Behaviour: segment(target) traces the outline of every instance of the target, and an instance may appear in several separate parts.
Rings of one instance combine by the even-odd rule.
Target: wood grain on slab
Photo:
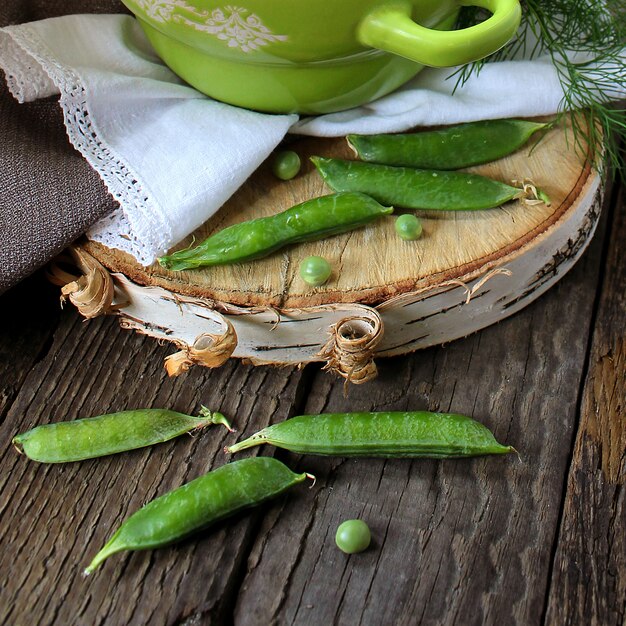
[[[517,312],[545,292],[574,266],[592,238],[600,214],[601,178],[577,153],[565,122],[507,158],[474,169],[501,181],[532,179],[552,197],[552,204],[512,202],[490,211],[426,212],[426,236],[418,241],[404,242],[395,233],[393,216],[345,235],[291,247],[261,260],[176,273],[164,270],[157,264],[143,269],[130,256],[86,240],[76,249],[96,263],[102,262],[103,284],[113,285],[115,310],[123,327],[176,344],[179,356],[191,363],[214,365],[190,356],[196,342],[219,341],[233,349],[227,355],[257,364],[294,366],[319,361],[361,382],[375,375],[372,357],[398,355],[456,340]],[[180,245],[186,247],[225,226],[271,214],[322,193],[321,180],[307,158],[305,172],[291,181],[277,181],[266,162],[216,216]],[[371,333],[366,349],[353,351],[365,367],[358,371],[335,344],[339,326],[361,316],[374,319],[377,330]],[[318,253],[334,262],[332,280],[317,289],[297,278],[298,254]],[[298,138],[291,145],[304,157],[313,153],[350,156],[344,138],[322,139]],[[224,355],[220,346],[212,351]],[[217,356],[206,350],[214,362]]]
[[[580,419],[568,481],[566,498],[554,566],[547,616],[548,623],[604,625],[626,623],[626,324],[626,257],[623,243],[626,239],[626,206],[622,189],[610,228],[610,240],[599,306],[597,314],[582,400]]]
[[[254,262],[213,267],[181,272],[168,271],[156,264],[144,269],[129,255],[92,242],[86,244],[85,249],[114,271],[118,271],[140,284],[158,285],[175,292],[245,306],[255,305],[294,308],[340,302],[376,304],[402,293],[424,289],[451,279],[456,279],[528,247],[551,228],[567,219],[584,187],[596,174],[582,164],[572,145],[572,138],[564,126],[551,129],[537,145],[533,141],[513,155],[469,170],[509,184],[514,180],[532,179],[553,200],[550,206],[541,203],[530,206],[517,199],[492,210],[459,212],[417,211],[423,219],[424,236],[417,242],[405,242],[398,237],[394,229],[395,216],[387,216],[363,228],[320,241],[299,244]],[[331,193],[307,157],[314,155],[353,158],[345,139],[299,138],[290,146],[303,158],[303,171],[294,179],[287,182],[276,179],[271,172],[271,160],[263,164],[217,214],[176,248],[187,248],[193,241],[200,242],[216,231],[242,221],[272,215],[311,198]],[[306,285],[298,275],[300,261],[311,254],[325,257],[333,266],[333,275],[327,284],[317,288]]]

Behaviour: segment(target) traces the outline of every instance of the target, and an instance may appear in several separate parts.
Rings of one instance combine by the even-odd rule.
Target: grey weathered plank
[[[343,397],[343,385],[322,374],[315,381],[306,406],[306,412],[419,408],[470,413],[494,430],[499,440],[515,445],[521,456],[454,461],[350,460],[296,456],[280,453],[290,464],[319,475],[318,485],[299,499],[286,500],[283,509],[265,517],[251,553],[235,611],[237,626],[264,624],[539,624],[542,618],[550,562],[576,421],[578,394],[582,378],[599,267],[600,236],[578,266],[553,291],[512,319],[448,346],[381,363],[380,378],[363,388],[352,388],[348,399]],[[334,532],[340,521],[361,516],[371,525],[375,545],[365,553],[347,558],[334,546]]]
[[[112,318],[83,322],[73,310],[64,313],[48,354],[29,373],[0,428],[2,451],[0,462],[0,567],[4,579],[0,588],[0,623],[29,624],[171,624],[190,618],[200,623],[223,623],[223,612],[229,611],[242,560],[250,541],[259,512],[242,515],[183,545],[168,549],[113,557],[93,577],[83,579],[82,570],[116,526],[129,514],[150,499],[227,461],[221,449],[232,437],[221,427],[212,427],[193,437],[187,436],[153,448],[86,462],[51,466],[38,465],[16,454],[9,444],[12,435],[37,424],[141,406],[164,406],[191,413],[203,403],[232,417],[238,427],[259,428],[272,416],[283,420],[292,407],[302,373],[292,369],[253,368],[233,362],[214,372],[199,368],[176,380],[166,378],[161,359],[172,349],[120,329]]]
[[[567,493],[554,566],[546,620],[547,624],[623,625],[626,620],[626,320],[626,260],[623,243],[626,239],[626,196],[623,191],[617,198],[613,221],[609,230],[611,237],[600,303],[596,321],[581,407],[581,418],[568,480]]]

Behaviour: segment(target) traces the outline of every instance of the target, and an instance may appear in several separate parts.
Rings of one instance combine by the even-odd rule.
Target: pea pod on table
[[[370,197],[360,193],[339,193],[311,199],[275,215],[235,224],[216,233],[194,248],[179,251],[159,259],[162,266],[176,271],[200,267],[242,262],[261,258],[289,244],[315,240],[361,227],[382,216],[393,212],[393,208],[382,206]]]
[[[334,191],[366,193],[379,202],[409,209],[465,211],[495,208],[511,200],[528,197],[524,190],[478,175],[462,172],[432,171],[319,157],[310,157],[327,185]]]
[[[417,412],[386,412],[342,413],[298,416],[265,428],[249,438],[227,448],[227,452],[233,453],[266,443],[298,453],[324,455],[377,457],[450,458],[494,454],[506,454],[514,451],[513,447],[499,444],[489,429],[473,419],[464,415],[421,411]]]
[[[214,424],[222,424],[232,431],[229,423],[221,413],[213,412],[203,407],[200,415],[195,417],[165,409],[140,409],[118,412],[94,417],[54,423],[38,426],[13,438],[14,446],[32,460],[44,463],[57,463],[77,461],[119,453],[167,441],[185,433]]]
[[[452,170],[490,162],[508,155],[522,147],[535,132],[549,128],[552,123],[540,123],[522,120],[503,119],[468,123],[437,130],[391,135],[348,135],[348,142],[360,159],[370,162],[390,165],[439,170]]]
[[[265,457],[257,457],[230,463],[206,474],[150,502],[130,516],[96,555],[84,572],[90,574],[106,559],[117,552],[150,549],[171,544],[243,509],[251,507],[280,494],[286,490],[312,476],[306,473],[296,474],[278,460]]]

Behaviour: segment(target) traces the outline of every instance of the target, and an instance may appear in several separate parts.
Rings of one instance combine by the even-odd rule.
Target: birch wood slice
[[[496,162],[470,170],[503,181],[531,179],[550,196],[552,203],[529,206],[518,200],[492,210],[472,212],[416,212],[422,219],[425,235],[416,242],[405,242],[395,235],[393,215],[361,229],[317,242],[301,244],[255,262],[174,273],[155,265],[143,269],[128,255],[93,242],[82,243],[79,250],[102,264],[112,275],[122,325],[181,346],[180,362],[213,364],[230,355],[257,363],[290,364],[326,360],[330,367],[359,383],[375,374],[372,357],[401,354],[459,338],[498,321],[527,305],[563,276],[574,264],[592,237],[599,215],[600,177],[575,154],[566,128],[556,126],[537,144]],[[310,198],[330,193],[307,158],[312,155],[353,158],[344,139],[295,139],[290,147],[300,155],[304,165],[301,174],[290,182],[277,181],[266,162],[222,209],[193,235],[198,242],[217,230],[240,221],[270,215]],[[326,257],[334,269],[328,284],[313,289],[298,277],[299,261],[312,254]],[[218,343],[220,358],[207,360],[206,353],[214,354]],[[191,237],[177,247],[190,245]]]

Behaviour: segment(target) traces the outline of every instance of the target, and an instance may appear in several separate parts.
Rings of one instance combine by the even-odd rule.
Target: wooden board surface
[[[626,621],[626,308],[626,257],[623,246],[626,236],[626,200],[623,188],[614,200],[621,209],[613,216],[611,237],[596,318],[595,331],[590,349],[588,370],[582,394],[580,420],[567,482],[567,492],[550,590],[547,617],[553,623],[615,624]]]
[[[397,295],[438,285],[452,279],[459,279],[486,266],[493,266],[517,253],[522,254],[540,237],[572,211],[592,173],[581,161],[571,145],[572,138],[563,127],[555,127],[536,146],[533,141],[512,156],[470,170],[510,184],[512,180],[531,179],[550,196],[553,204],[529,206],[518,200],[492,210],[473,212],[418,212],[423,219],[424,237],[416,242],[404,242],[394,232],[394,217],[386,217],[364,228],[321,241],[297,245],[255,262],[174,273],[155,265],[143,270],[129,255],[89,242],[85,248],[112,270],[121,272],[139,284],[157,285],[178,293],[199,296],[231,304],[297,308],[339,302],[377,304]],[[270,163],[266,162],[216,215],[177,247],[182,248],[236,222],[274,214],[310,198],[331,193],[307,158],[312,155],[353,158],[344,139],[300,138],[289,147],[299,153],[304,164],[301,174],[290,182],[279,181],[271,173]],[[318,288],[307,286],[298,275],[299,262],[313,253],[327,258],[333,267],[333,275],[327,284]]]
[[[379,378],[344,395],[343,382],[317,368],[254,368],[233,360],[217,371],[197,368],[181,379],[167,379],[160,361],[170,350],[143,336],[121,331],[111,317],[85,323],[71,307],[58,314],[58,293],[36,278],[2,297],[3,310],[13,313],[1,328],[0,481],[0,623],[21,625],[148,624],[154,625],[383,624],[566,624],[622,626],[626,601],[626,568],[624,498],[625,379],[626,277],[623,250],[626,220],[625,196],[613,194],[593,243],[579,264],[555,288],[520,313],[469,338],[412,355],[382,360]],[[217,429],[125,455],[64,466],[40,466],[17,455],[9,444],[14,433],[38,424],[140,406],[165,406],[193,412],[201,402],[232,416],[242,437],[265,425],[305,411],[425,408],[470,412],[519,450],[521,457],[457,461],[353,460],[277,455],[294,467],[315,471],[320,479],[312,490],[303,487],[266,506],[224,522],[181,545],[152,552],[114,556],[94,577],[82,578],[81,569],[123,518],[150,498],[227,461],[220,449],[232,437]],[[347,558],[333,547],[333,535],[338,521],[362,514],[374,531],[374,546],[363,554]]]

